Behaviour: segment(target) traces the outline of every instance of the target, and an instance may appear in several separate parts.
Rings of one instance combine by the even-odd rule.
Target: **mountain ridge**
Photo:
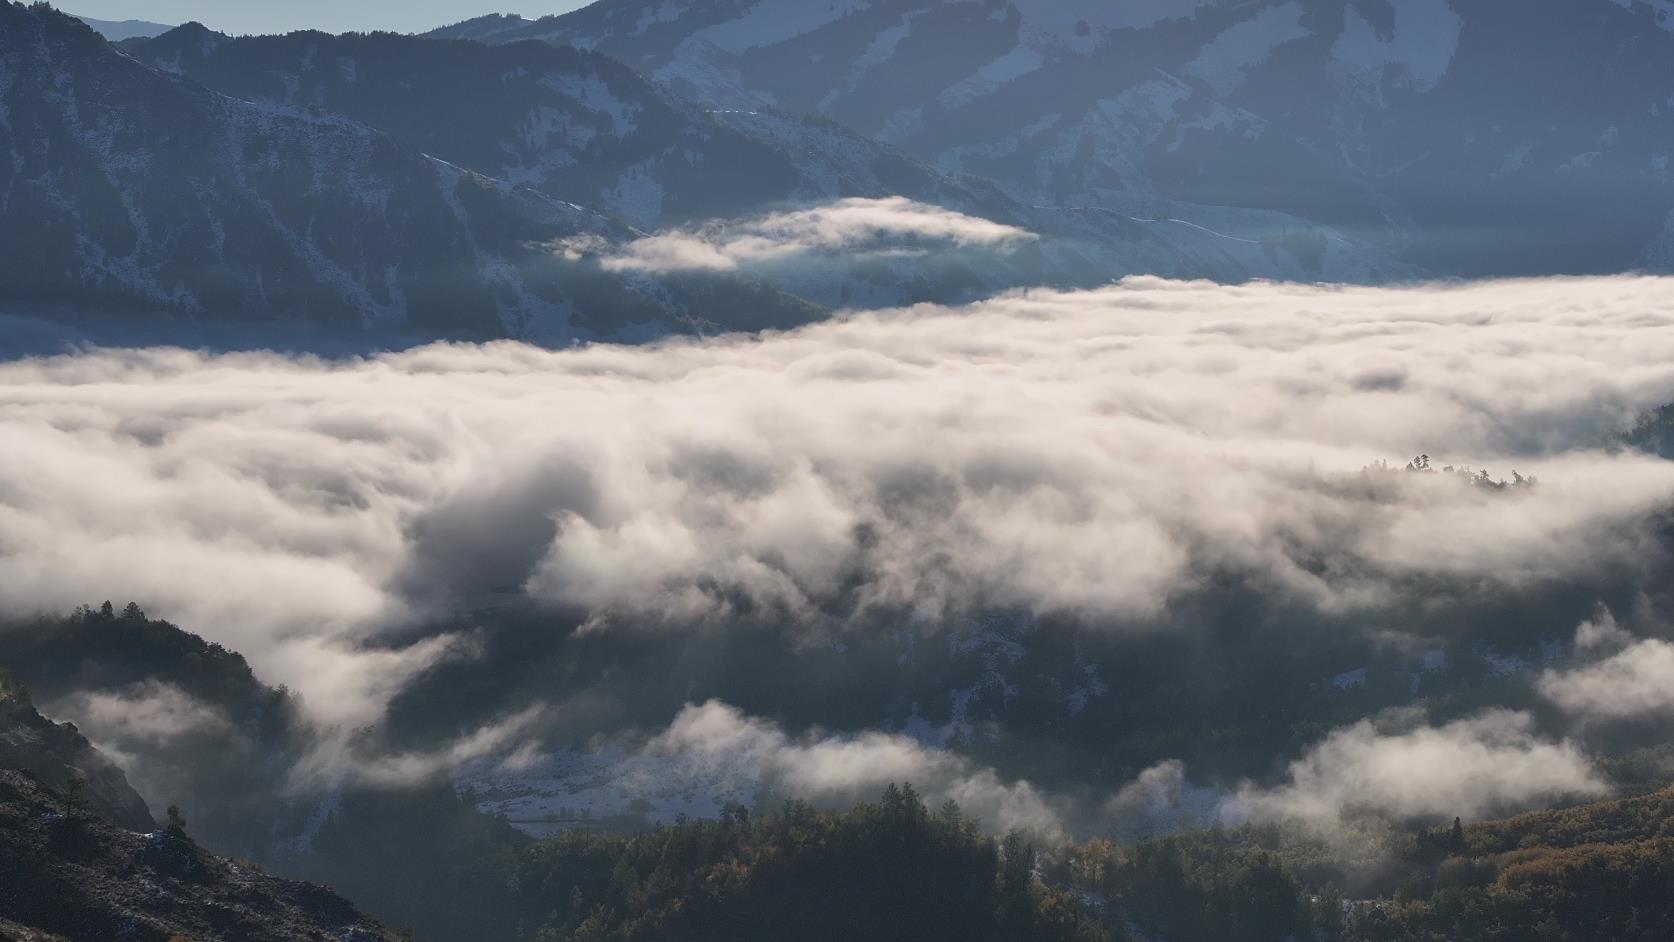
[[[1142,195],[1199,204],[1285,211],[1384,245],[1414,265],[1463,276],[1577,273],[1673,267],[1674,189],[1667,146],[1674,85],[1663,65],[1674,51],[1669,9],[1636,0],[1455,4],[1445,0],[1262,0],[1239,4],[1181,0],[1125,5],[990,0],[936,4],[913,0],[856,0],[815,8],[784,0],[740,0],[723,4],[608,0],[573,12],[521,23],[501,22],[478,38],[497,43],[536,39],[603,51],[715,108],[752,108],[764,102],[794,112],[819,111],[944,170],[962,170],[995,179],[1024,201],[1102,205]],[[440,35],[472,35],[469,23],[446,29]],[[1584,70],[1547,65],[1586,62]]]
[[[0,302],[22,309],[168,313],[230,321],[299,320],[353,331],[402,327],[442,336],[537,338],[555,342],[675,329],[700,308],[755,324],[803,322],[818,315],[812,306],[724,275],[686,278],[626,278],[563,258],[548,245],[579,233],[620,239],[632,231],[599,213],[430,157],[350,118],[234,98],[149,67],[113,48],[85,25],[46,6],[0,5],[1,144],[15,154],[0,173]]]
[[[967,300],[1013,287],[1043,284],[1092,286],[1138,272],[1236,281],[1255,277],[1360,281],[1402,277],[1410,272],[1396,262],[1294,218],[1157,203],[1117,213],[1071,210],[1023,203],[982,177],[947,173],[831,121],[762,106],[743,111],[699,107],[599,53],[529,41],[492,46],[449,39],[307,32],[273,37],[230,38],[193,25],[125,48],[164,71],[180,72],[223,93],[275,105],[342,114],[463,167],[532,187],[558,199],[603,207],[643,230],[707,226],[829,205],[846,199],[898,197],[1026,230],[1038,236],[1038,245],[1016,253],[946,253],[916,261],[900,253],[885,265],[839,265],[811,273],[779,266],[761,276],[821,305],[883,306],[925,300]],[[1296,251],[1298,235],[1321,248]]]
[[[26,769],[54,788],[66,789],[73,780],[82,788],[89,807],[114,823],[131,830],[148,831],[155,826],[147,804],[129,784],[121,769],[94,747],[72,723],[55,723],[43,717],[34,707],[26,691],[0,672],[0,768]]]

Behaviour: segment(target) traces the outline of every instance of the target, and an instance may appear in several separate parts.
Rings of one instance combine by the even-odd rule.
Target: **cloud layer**
[[[1674,715],[1674,644],[1662,640],[1650,639],[1637,642],[1596,663],[1568,672],[1547,671],[1538,682],[1540,691],[1569,714],[1585,720],[1622,720]]]
[[[1647,520],[1674,492],[1674,464],[1600,449],[1636,412],[1674,400],[1674,284],[1648,277],[1385,289],[1211,285],[1136,278],[1097,292],[1017,294],[958,309],[927,307],[848,318],[777,335],[551,351],[515,344],[439,345],[359,361],[119,349],[0,364],[0,606],[12,614],[127,598],[249,655],[264,679],[300,690],[311,709],[338,723],[369,723],[406,678],[443,658],[470,656],[468,643],[441,637],[411,648],[367,647],[390,627],[520,597],[586,611],[596,627],[756,619],[830,632],[867,617],[909,616],[927,624],[989,606],[1078,615],[1107,625],[1145,623],[1215,579],[1237,578],[1297,604],[1348,612],[1398,602],[1417,580],[1458,580],[1479,589],[1638,572],[1661,557]],[[1495,491],[1443,474],[1360,473],[1367,462],[1422,452],[1447,462],[1538,474],[1541,486]]]
[[[725,220],[686,230],[677,230],[646,236],[619,247],[583,242],[567,242],[560,249],[573,255],[603,253],[601,263],[607,270],[661,272],[692,270],[727,271],[777,262],[812,253],[910,252],[926,244],[1002,248],[1036,238],[1025,230],[898,197],[881,198],[851,198],[820,207],[775,214],[744,220]]]
[[[794,739],[771,722],[747,716],[732,706],[714,701],[685,708],[647,747],[647,752],[729,770],[752,778],[756,788],[773,794],[841,805],[874,798],[889,784],[911,783],[932,808],[949,799],[990,829],[1026,828],[1049,834],[1061,834],[1062,822],[1044,795],[1027,782],[1005,782],[991,769],[977,768],[963,758],[902,735],[872,732],[849,736],[816,734]]]
[[[1422,717],[1408,715],[1369,720],[1335,731],[1289,767],[1287,782],[1273,789],[1246,787],[1229,802],[1225,813],[1234,818],[1285,818],[1332,824],[1353,813],[1377,813],[1396,817],[1471,818],[1543,804],[1559,798],[1603,796],[1608,788],[1573,742],[1548,740],[1537,733],[1532,715],[1492,709],[1476,716],[1438,726],[1418,725]]]

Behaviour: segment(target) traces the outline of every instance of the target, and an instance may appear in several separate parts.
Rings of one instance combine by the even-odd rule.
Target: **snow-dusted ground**
[[[484,812],[504,815],[512,825],[541,837],[571,827],[592,825],[605,819],[632,815],[642,807],[646,824],[671,823],[681,814],[699,818],[715,818],[730,802],[751,806],[761,782],[753,766],[691,755],[655,755],[612,744],[593,750],[562,750],[508,764],[500,760],[479,763],[462,771],[455,779],[460,788],[471,791]]]
[[[1222,95],[1231,94],[1242,82],[1249,69],[1267,60],[1278,47],[1286,42],[1308,36],[1309,32],[1302,24],[1304,13],[1300,2],[1291,2],[1264,10],[1254,18],[1242,22],[1226,30],[1201,50],[1197,57],[1187,64],[1186,71],[1207,83]]]
[[[1409,87],[1418,91],[1432,90],[1447,72],[1458,47],[1463,21],[1446,0],[1404,0],[1394,5],[1395,27],[1392,35],[1384,37],[1351,5],[1344,12],[1344,29],[1331,49],[1333,60],[1347,73],[1371,87],[1381,82],[1387,69],[1392,66],[1401,70]]]

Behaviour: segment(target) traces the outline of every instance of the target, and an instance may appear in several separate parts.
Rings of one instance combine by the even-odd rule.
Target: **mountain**
[[[1504,942],[1536,939],[1653,942],[1674,933],[1674,897],[1666,891],[1674,861],[1674,791],[1666,790],[1498,820],[1410,829],[1390,836],[1358,831],[1328,836],[1288,827],[1256,826],[1192,831],[1131,847],[1095,840],[1070,851],[1069,878],[1088,900],[1096,901],[1107,924],[1126,927],[1125,937],[1159,940],[1308,938],[1363,942],[1428,939],[1455,942]],[[1332,853],[1331,844],[1355,846],[1359,860]]]
[[[0,932],[13,925],[77,939],[235,939],[270,942],[392,940],[396,937],[353,909],[352,905],[323,887],[273,878],[256,868],[213,856],[177,830],[137,833],[80,812],[30,774],[0,768]]]
[[[637,226],[651,227],[768,210],[799,196],[808,199],[863,194],[863,185],[808,179],[788,152],[733,129],[605,56],[529,42],[493,49],[472,42],[443,43],[386,33],[335,36],[317,32],[234,38],[191,24],[127,48],[137,58],[237,98],[346,117],[364,123],[424,152],[498,178],[534,187],[559,198],[601,207]],[[932,174],[922,171],[902,188],[923,187]]]
[[[828,116],[940,168],[990,176],[1026,202],[1118,208],[1137,196],[1288,213],[1385,245],[1420,266],[1463,276],[1674,268],[1674,179],[1669,169],[1674,102],[1674,6],[1643,0],[1252,0],[1170,0],[1117,4],[1091,0],[849,0],[821,5],[792,0],[604,0],[572,13],[520,23],[471,21],[439,32],[499,43],[536,39],[605,52],[715,109],[777,108]]]
[[[497,46],[382,34],[333,36],[315,32],[234,39],[191,24],[154,39],[127,45],[132,55],[234,97],[290,109],[343,116],[456,165],[531,188],[556,199],[602,208],[641,229],[699,226],[828,204],[841,199],[901,197],[1026,230],[1041,238],[1022,252],[899,252],[871,266],[849,254],[816,266],[804,258],[763,270],[760,277],[821,304],[876,306],[923,300],[963,300],[1021,285],[1096,285],[1135,271],[1233,281],[1265,277],[1366,281],[1403,276],[1407,270],[1383,254],[1282,214],[1209,210],[1154,200],[1119,213],[1067,210],[1024,203],[978,176],[944,173],[833,122],[764,107],[733,111],[702,107],[598,53],[526,41]],[[494,18],[463,34],[486,35],[516,22]]]
[[[0,150],[14,156],[0,167],[0,303],[26,310],[120,313],[155,311],[221,321],[293,319],[342,328],[563,340],[640,330],[666,331],[698,309],[743,319],[739,326],[802,322],[819,313],[804,303],[718,275],[680,279],[627,278],[563,258],[549,244],[567,237],[623,238],[628,230],[596,213],[438,160],[353,120],[231,98],[122,55],[81,22],[43,6],[0,5]]]
[[[65,616],[0,623],[0,660],[53,715],[76,718],[104,747],[122,754],[134,787],[161,808],[166,801],[188,809],[193,837],[213,853],[256,862],[275,874],[329,884],[352,897],[361,908],[393,924],[423,926],[423,938],[444,942],[513,937],[516,924],[495,906],[500,891],[477,874],[478,861],[509,853],[528,839],[464,801],[446,780],[392,787],[335,783],[296,785],[291,773],[325,742],[300,714],[293,694],[263,685],[242,656],[129,606],[120,611],[102,605]],[[12,763],[3,745],[9,735],[0,701],[0,767],[22,767],[53,784],[64,781],[47,762]],[[81,740],[82,767],[103,760]],[[89,773],[88,804],[98,810],[96,778]],[[149,818],[130,827],[151,831]]]
[[[77,15],[76,18],[87,24],[105,38],[113,43],[132,39],[153,37],[169,31],[173,26],[141,20],[108,21]]]
[[[89,807],[115,824],[133,830],[149,830],[155,825],[145,802],[130,786],[121,770],[87,741],[73,724],[57,724],[39,715],[26,693],[0,676],[0,769],[25,769],[54,788],[63,789],[74,779],[82,782]]]
[[[233,938],[257,940],[353,940],[363,942],[395,938],[322,887],[275,879],[256,867],[215,857],[186,836],[180,823],[158,832],[146,805],[114,763],[92,746],[73,725],[55,723],[40,715],[23,685],[0,673],[0,939],[107,939]]]

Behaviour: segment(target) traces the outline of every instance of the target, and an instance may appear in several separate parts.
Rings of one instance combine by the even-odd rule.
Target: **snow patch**
[[[647,162],[635,166],[621,176],[616,185],[606,196],[608,204],[613,211],[639,225],[652,225],[662,217],[665,194],[665,189],[656,177],[654,168]]]
[[[870,69],[888,61],[894,54],[900,44],[911,32],[911,21],[916,14],[909,14],[903,22],[887,29],[877,35],[862,54],[852,63],[847,80],[834,86],[821,101],[821,108],[829,108],[838,98],[852,90]]]
[[[945,90],[939,97],[939,102],[946,108],[958,108],[980,98],[988,96],[1001,87],[1038,70],[1045,64],[1045,60],[1040,53],[1026,46],[1019,46],[985,65],[969,76]]]
[[[1210,85],[1219,94],[1225,97],[1241,85],[1250,70],[1268,60],[1278,47],[1288,42],[1311,35],[1301,22],[1304,12],[1299,2],[1290,2],[1280,6],[1268,8],[1253,18],[1228,28],[1202,49],[1194,60],[1185,67],[1185,71]]]
[[[1336,675],[1332,681],[1333,685],[1342,690],[1366,686],[1368,677],[1368,668],[1363,667]]]
[[[1637,4],[1644,4],[1651,8],[1653,17],[1657,25],[1663,30],[1674,32],[1674,0],[1611,0],[1618,6],[1631,11]]]
[[[614,94],[606,82],[595,76],[585,76],[568,73],[544,75],[539,83],[544,87],[574,100],[587,110],[610,117],[613,134],[620,140],[635,131],[638,107],[623,101]]]
[[[1404,73],[1396,84],[1421,92],[1432,90],[1448,72],[1459,43],[1463,21],[1446,0],[1401,0],[1394,4],[1395,30],[1388,40],[1381,39],[1372,25],[1352,6],[1345,11],[1343,31],[1332,48],[1333,61],[1361,82],[1374,87],[1380,86],[1386,69],[1394,65]]]

